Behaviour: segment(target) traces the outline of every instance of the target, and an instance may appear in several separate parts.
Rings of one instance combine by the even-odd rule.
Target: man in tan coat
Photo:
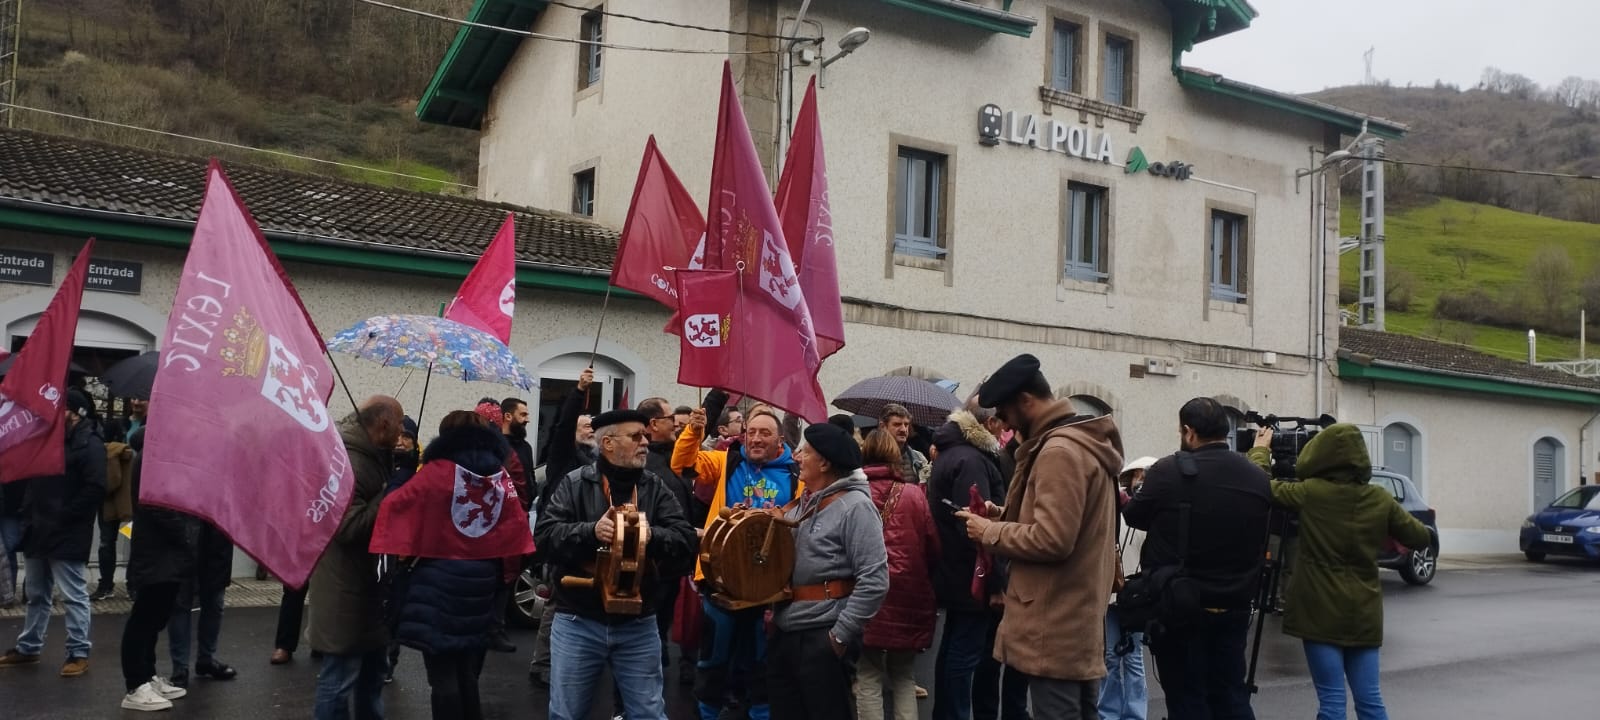
[[[1120,434],[1110,417],[1077,416],[1069,401],[1056,399],[1034,356],[1023,354],[1006,363],[978,389],[981,405],[996,408],[998,415],[1024,438],[1016,453],[1016,469],[1003,507],[989,504],[989,518],[962,512],[969,538],[993,554],[1010,560],[1010,578],[1004,594],[1005,610],[994,648],[994,658],[1029,675],[1034,717],[1068,720],[1096,717],[1099,683],[1105,676],[1103,624],[1115,573],[1116,478],[1123,462]]]

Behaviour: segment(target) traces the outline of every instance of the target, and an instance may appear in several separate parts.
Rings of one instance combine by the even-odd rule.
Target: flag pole
[[[608,282],[603,300],[601,315],[597,327],[596,335],[588,365],[588,367],[593,368],[595,359],[597,355],[600,340],[611,294],[612,287]]]

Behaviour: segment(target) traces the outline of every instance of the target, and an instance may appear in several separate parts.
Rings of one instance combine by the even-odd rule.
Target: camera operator
[[[1289,581],[1283,629],[1286,634],[1303,639],[1306,658],[1319,700],[1318,718],[1345,718],[1345,685],[1349,685],[1358,718],[1372,720],[1387,718],[1379,688],[1379,648],[1382,642],[1383,607],[1375,554],[1388,536],[1411,548],[1426,547],[1432,538],[1425,526],[1407,512],[1385,489],[1370,484],[1371,462],[1359,428],[1349,424],[1334,424],[1316,435],[1302,448],[1295,467],[1299,482],[1271,481],[1272,498],[1276,505],[1299,512],[1299,568]],[[1259,466],[1271,466],[1271,427],[1261,428],[1248,457]]]
[[[1142,572],[1149,574],[1178,565],[1190,598],[1200,606],[1180,617],[1163,618],[1149,638],[1171,720],[1211,719],[1254,719],[1245,682],[1247,636],[1250,624],[1250,605],[1261,570],[1271,495],[1268,475],[1228,445],[1229,425],[1225,407],[1211,398],[1193,398],[1179,412],[1181,445],[1192,465],[1179,456],[1162,458],[1146,472],[1145,483],[1123,509],[1128,525],[1148,532],[1141,553]],[[1182,536],[1183,505],[1189,504],[1188,535]]]

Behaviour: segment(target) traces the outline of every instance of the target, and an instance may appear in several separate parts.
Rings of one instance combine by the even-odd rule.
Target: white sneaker
[[[147,682],[126,695],[121,704],[122,709],[141,711],[154,711],[167,710],[173,707],[172,702],[163,697]]]
[[[171,700],[182,698],[187,695],[187,689],[173,685],[164,678],[157,676],[153,676],[149,684],[153,690],[164,699]]]

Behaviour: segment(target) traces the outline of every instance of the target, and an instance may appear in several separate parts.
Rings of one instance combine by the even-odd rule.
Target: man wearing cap
[[[805,443],[796,455],[805,492],[799,503],[784,512],[788,520],[794,522],[795,560],[791,575],[791,600],[774,606],[775,633],[767,666],[772,719],[853,718],[856,705],[852,687],[855,663],[860,654],[863,628],[878,610],[889,588],[888,562],[879,510],[872,501],[867,476],[861,471],[862,455],[859,444],[837,426],[824,423],[807,426],[803,431]]]
[[[1024,438],[1016,453],[1016,472],[1003,506],[988,505],[988,518],[962,511],[969,538],[1009,562],[1009,579],[1004,593],[1005,615],[997,632],[994,658],[1029,675],[1029,691],[1035,716],[1062,720],[1095,717],[1100,681],[1106,674],[1104,659],[1104,619],[1115,573],[1116,478],[1122,466],[1121,435],[1111,418],[1078,416],[1068,400],[1057,400],[1035,357],[1024,353],[1003,365],[979,389],[979,404],[995,408],[998,416]]]
[[[106,488],[106,453],[91,398],[75,387],[66,392],[65,474],[61,477],[36,478],[29,483],[23,503],[25,511],[21,549],[25,558],[26,617],[15,647],[0,657],[0,667],[38,663],[42,651],[51,611],[52,586],[60,588],[66,608],[66,661],[59,672],[64,678],[83,675],[89,667],[91,607],[86,579],[86,568],[93,544],[93,532]]]
[[[705,451],[700,449],[708,418],[722,412],[729,396],[719,389],[707,393],[705,406],[692,412],[690,424],[678,438],[672,460],[673,468],[694,482],[694,496],[708,508],[700,527],[707,530],[724,508],[734,506],[782,508],[798,495],[799,469],[788,446],[783,441],[781,423],[771,410],[757,405],[748,416],[744,440],[732,444],[726,451]],[[694,687],[701,719],[716,720],[728,698],[734,680],[743,677],[743,694],[751,720],[766,720],[769,716],[765,607],[728,611],[713,603],[701,593],[704,613]],[[695,569],[696,583],[704,578],[698,564]]]
[[[1201,397],[1188,401],[1178,412],[1181,445],[1192,465],[1187,477],[1178,456],[1163,457],[1147,470],[1144,483],[1125,506],[1123,515],[1129,525],[1149,532],[1141,550],[1141,568],[1146,572],[1181,564],[1204,611],[1187,623],[1167,623],[1160,633],[1152,633],[1150,644],[1170,717],[1176,720],[1195,718],[1254,718],[1245,681],[1247,636],[1250,625],[1250,611],[1265,554],[1265,542],[1272,495],[1267,474],[1229,446],[1229,411],[1213,398]],[[1187,524],[1183,518],[1183,506],[1189,507]]]
[[[646,575],[640,584],[643,609],[638,615],[609,614],[604,608],[598,586],[583,588],[555,584],[557,611],[551,631],[551,660],[549,716],[552,720],[578,720],[588,717],[602,670],[609,666],[623,702],[622,714],[630,719],[665,720],[664,687],[656,613],[672,611],[659,605],[660,578],[689,564],[694,553],[695,534],[666,481],[646,469],[649,416],[637,411],[621,410],[601,414],[592,421],[600,444],[598,461],[560,479],[535,527],[536,543],[559,576],[592,576],[596,550],[616,540],[617,529],[609,513],[611,507],[631,503],[647,520]]]

